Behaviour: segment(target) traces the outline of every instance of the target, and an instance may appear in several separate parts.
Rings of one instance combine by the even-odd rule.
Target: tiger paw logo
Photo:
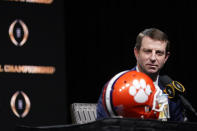
[[[145,103],[148,99],[148,97],[151,93],[152,92],[149,84],[146,84],[146,81],[144,79],[140,79],[140,81],[136,79],[137,80],[134,80],[132,84],[133,84],[129,89],[129,94],[133,96],[135,101],[135,102],[140,103]]]

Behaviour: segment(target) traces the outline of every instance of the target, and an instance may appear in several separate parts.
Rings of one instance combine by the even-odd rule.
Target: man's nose
[[[152,52],[151,57],[150,55],[150,59],[152,62],[156,61],[156,56],[155,52]]]

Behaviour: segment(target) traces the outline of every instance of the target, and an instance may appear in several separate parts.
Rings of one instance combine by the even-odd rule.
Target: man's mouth
[[[157,66],[158,65],[148,64],[147,63],[148,67],[152,68],[156,68]]]

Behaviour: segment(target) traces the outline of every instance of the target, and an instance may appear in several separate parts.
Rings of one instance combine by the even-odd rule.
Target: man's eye
[[[145,53],[151,53],[153,51],[149,50],[144,50]]]
[[[155,53],[160,56],[164,55],[164,52],[159,51],[157,52]]]

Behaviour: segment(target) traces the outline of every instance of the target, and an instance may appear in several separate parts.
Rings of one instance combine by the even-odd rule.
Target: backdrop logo
[[[52,0],[4,0],[7,1],[22,2],[31,3],[46,4],[50,4],[54,1]]]
[[[15,92],[11,98],[10,105],[13,112],[18,118],[23,118],[29,113],[31,105],[30,101],[27,95],[22,91],[19,91]]]
[[[31,74],[54,74],[56,70],[57,69],[53,66],[44,66],[28,65],[7,65],[9,64],[1,65],[0,63],[0,72],[15,73]]]
[[[14,45],[19,46],[23,46],[27,40],[28,39],[28,35],[29,35],[28,29],[25,23],[21,20],[14,20],[16,21],[12,22],[9,28],[9,31],[8,32],[11,40]]]

